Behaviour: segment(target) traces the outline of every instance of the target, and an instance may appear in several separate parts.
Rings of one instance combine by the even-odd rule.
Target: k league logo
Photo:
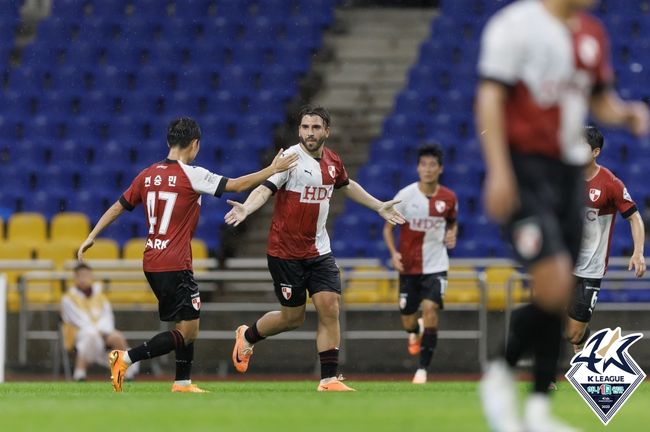
[[[566,377],[591,408],[601,421],[606,426],[643,380],[647,377],[627,351],[630,346],[644,336],[640,332],[621,337],[621,328],[615,329],[602,329],[590,337],[583,350],[575,355],[571,361],[572,368],[567,372]]]

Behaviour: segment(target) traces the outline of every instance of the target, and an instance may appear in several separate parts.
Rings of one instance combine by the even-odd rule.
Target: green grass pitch
[[[170,383],[152,382],[127,383],[123,394],[113,393],[109,383],[0,383],[0,429],[5,432],[26,431],[115,431],[119,432],[170,431],[250,431],[315,432],[372,431],[409,432],[488,431],[481,415],[475,382],[432,382],[422,387],[402,382],[350,382],[358,391],[354,393],[319,393],[315,391],[316,382],[200,382],[211,394],[170,394]],[[644,382],[606,428],[567,383],[560,383],[558,392],[554,392],[554,409],[559,416],[585,431],[633,431],[650,430],[650,383]],[[527,385],[521,384],[522,396]]]

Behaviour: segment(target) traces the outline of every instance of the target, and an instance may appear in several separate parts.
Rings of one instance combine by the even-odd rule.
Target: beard
[[[303,146],[310,152],[315,152],[319,150],[323,145],[326,139],[327,138],[323,137],[321,139],[313,141],[308,141],[300,135],[300,141]]]

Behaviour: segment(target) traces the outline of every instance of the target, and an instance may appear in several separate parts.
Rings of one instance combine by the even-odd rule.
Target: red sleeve
[[[624,218],[627,218],[637,211],[636,205],[629,194],[624,184],[618,178],[614,178],[610,185],[611,200],[616,209],[622,214]]]
[[[599,60],[596,66],[596,72],[595,89],[600,89],[605,88],[613,84],[614,78],[614,74],[610,59],[610,42],[606,30],[600,21],[596,21],[597,25],[596,36],[599,43],[600,43],[601,53]]]
[[[142,202],[143,175],[141,172],[132,182],[128,189],[123,193],[119,200],[122,205],[125,209],[129,211],[133,210],[136,206]]]
[[[338,162],[340,162],[340,166],[338,170],[338,174],[335,180],[334,186],[336,190],[337,189],[338,189],[345,186],[349,184],[349,179],[347,171],[345,167],[341,161]]]
[[[452,191],[451,196],[451,206],[446,218],[446,222],[449,224],[455,223],[458,215],[458,201],[456,196]]]

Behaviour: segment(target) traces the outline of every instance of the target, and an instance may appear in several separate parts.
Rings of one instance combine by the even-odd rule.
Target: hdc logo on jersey
[[[333,185],[313,186],[309,186],[305,186],[301,195],[300,202],[305,203],[319,203],[326,200],[330,200],[333,190]]]
[[[600,198],[601,194],[601,190],[593,188],[590,188],[589,193],[589,197],[592,202],[595,202]]]
[[[425,232],[427,231],[441,228],[444,220],[440,217],[426,217],[424,218],[414,218],[409,221],[409,227],[412,231]]]
[[[629,347],[644,336],[640,332],[621,337],[621,329],[617,328],[613,330],[607,328],[599,331],[590,337],[583,350],[575,355],[571,361],[572,367],[565,376],[568,380],[588,404],[605,426],[609,422],[644,379],[646,375],[628,353]]]

